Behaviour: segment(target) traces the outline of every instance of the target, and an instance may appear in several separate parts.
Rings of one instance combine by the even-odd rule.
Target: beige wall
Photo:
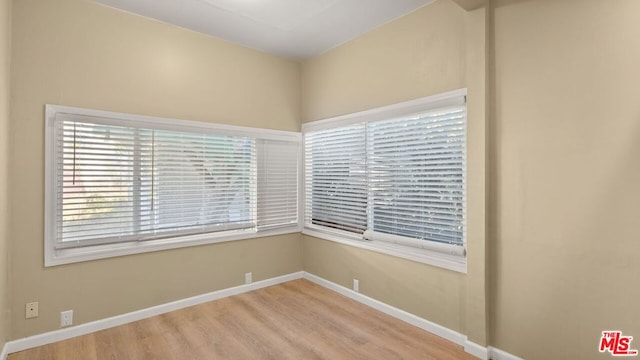
[[[469,142],[468,275],[306,236],[303,243],[305,270],[350,288],[354,278],[359,280],[362,293],[469,336],[476,343],[486,345],[485,218],[485,164],[485,78],[486,74],[485,33],[485,9],[467,12],[450,0],[440,0],[313,59],[303,62],[302,72],[303,94],[302,121],[310,121],[382,106],[452,90],[467,87],[469,92]]]
[[[300,234],[233,242],[129,256],[47,268],[43,268],[43,182],[44,104],[50,103],[148,115],[295,131],[299,129],[300,65],[176,27],[121,12],[84,0],[22,0],[14,2],[11,134],[13,138],[11,163],[12,199],[11,203],[12,275],[15,280],[11,298],[12,320],[11,338],[15,339],[57,329],[60,311],[74,309],[74,323],[81,323],[241,284],[245,272],[252,271],[255,281],[302,270]],[[24,303],[28,301],[40,301],[40,317],[24,320]]]
[[[528,359],[609,359],[610,354],[598,354],[597,348],[601,330],[616,329],[634,337],[633,348],[640,348],[640,286],[640,228],[637,223],[640,212],[640,106],[638,87],[640,76],[640,2],[636,0],[536,0],[504,1],[495,1],[495,115],[492,131],[493,189],[495,197],[491,215],[494,243],[491,247],[491,341],[492,345]]]
[[[9,326],[8,311],[9,290],[10,290],[8,274],[9,268],[9,242],[7,227],[8,223],[9,169],[9,122],[10,110],[9,106],[10,100],[10,54],[11,32],[11,0],[0,0],[0,350],[8,337]]]
[[[528,359],[598,359],[597,343],[601,330],[618,329],[639,339],[638,307],[640,268],[640,228],[635,225],[640,209],[640,171],[636,154],[640,154],[640,108],[635,87],[640,75],[638,0],[493,0],[494,7],[466,12],[449,0],[440,0],[318,57],[299,64],[249,50],[185,30],[119,12],[82,0],[21,0],[14,3],[10,179],[6,170],[8,103],[7,80],[0,79],[0,181],[0,200],[11,182],[10,229],[13,290],[10,299],[12,331],[8,337],[0,326],[0,338],[18,338],[56,329],[60,310],[75,309],[76,324],[242,283],[242,273],[252,270],[257,280],[303,269],[349,288],[356,277],[363,293],[470,336],[475,343],[491,345]],[[286,130],[299,130],[299,119],[310,121],[413,99],[463,87],[469,89],[469,271],[466,275],[306,236],[292,235],[151,253],[43,269],[43,105],[47,103]],[[39,300],[41,317],[28,321],[23,318],[24,302]],[[7,37],[0,39],[0,76],[8,73]],[[0,293],[8,294],[6,266],[0,266]],[[10,0],[0,0],[0,21],[8,17]],[[0,232],[0,259],[6,258],[7,244]],[[6,202],[0,201],[0,226],[6,218]],[[0,322],[6,324],[2,302],[0,295]],[[494,44],[487,58],[487,41]],[[490,150],[485,155],[485,136]],[[486,117],[488,99],[491,111]]]
[[[303,122],[326,118],[395,103],[465,87],[465,11],[449,0],[439,0],[408,15],[370,32],[346,44],[303,63],[302,80],[303,84],[302,113]]]

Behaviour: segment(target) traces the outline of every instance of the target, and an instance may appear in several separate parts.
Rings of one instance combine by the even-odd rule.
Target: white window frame
[[[178,236],[147,241],[136,241],[71,248],[56,248],[55,229],[56,203],[56,163],[55,134],[54,129],[56,114],[60,113],[107,118],[116,121],[135,122],[139,125],[148,124],[168,130],[196,132],[205,132],[226,135],[251,137],[257,140],[268,140],[297,142],[299,151],[297,155],[298,189],[302,189],[302,138],[300,133],[294,132],[235,126],[129,114],[57,105],[46,104],[45,109],[45,210],[44,259],[45,267],[112,257],[215,243],[300,232],[302,228],[302,201],[300,190],[297,195],[298,201],[298,222],[290,226],[248,230],[235,230],[221,232]]]
[[[365,240],[362,235],[306,223],[306,214],[303,213],[300,217],[304,223],[303,234],[331,241],[398,257],[447,269],[466,274],[467,268],[466,244],[467,234],[465,220],[463,230],[464,247],[462,256],[388,242]],[[459,105],[466,102],[467,89],[459,89],[448,92],[396,104],[326,119],[303,124],[302,128],[304,144],[305,133],[367,122],[366,123],[394,119],[452,105]],[[303,202],[306,201],[306,181],[304,181],[302,190],[303,196]],[[467,178],[466,173],[468,166],[465,145],[465,156],[464,177]],[[468,143],[468,124],[465,128],[465,143]],[[465,205],[468,201],[467,186],[465,181]],[[307,207],[302,205],[302,212],[306,211]],[[464,209],[466,220],[466,205]],[[307,169],[304,164],[302,169]]]

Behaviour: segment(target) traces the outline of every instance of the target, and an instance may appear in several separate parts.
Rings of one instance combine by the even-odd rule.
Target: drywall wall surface
[[[252,270],[254,281],[302,270],[300,234],[295,234],[156,252],[47,268],[43,268],[44,130],[44,104],[57,104],[155,116],[293,131],[299,130],[300,64],[268,55],[187,30],[116,10],[86,0],[21,0],[13,4],[12,98],[11,136],[14,140],[11,151],[11,255],[15,280],[11,297],[12,321],[11,339],[15,339],[57,329],[60,311],[74,309],[74,323],[82,323],[244,283],[244,273]],[[24,302],[40,301],[40,317],[24,320]]]
[[[303,122],[321,119],[396,103],[465,87],[465,41],[464,10],[450,0],[439,0],[372,31],[324,54],[303,62],[302,81],[303,85],[302,112]]]
[[[9,188],[9,141],[10,97],[11,23],[11,0],[0,0],[0,350],[8,337],[9,324],[8,311],[8,304],[10,289],[8,274],[9,270],[9,234],[7,230],[8,226]]]
[[[302,62],[302,122],[312,121],[374,108],[462,88],[468,88],[468,151],[470,164],[468,170],[468,274],[461,274],[414,262],[307,236],[303,240],[304,262],[305,270],[350,288],[354,277],[359,279],[362,293],[467,335],[471,341],[485,346],[487,341],[486,318],[485,225],[485,155],[486,76],[485,13],[484,8],[468,12],[450,0],[439,0],[315,58]]]
[[[640,349],[640,286],[640,228],[637,223],[640,212],[640,165],[640,105],[637,88],[640,77],[640,1],[566,0],[506,1],[498,0],[494,2],[495,48],[495,121],[491,130],[494,142],[495,167],[492,172],[495,202],[491,215],[492,240],[491,253],[491,345],[527,359],[610,359],[612,354],[598,352],[602,330],[618,330],[633,338],[631,349]]]
[[[442,269],[384,254],[309,236],[303,235],[303,246],[305,271],[351,289],[355,278],[359,281],[359,291],[363,294],[458,332],[463,332],[462,326],[464,314],[462,310],[464,298],[464,275],[448,270]]]

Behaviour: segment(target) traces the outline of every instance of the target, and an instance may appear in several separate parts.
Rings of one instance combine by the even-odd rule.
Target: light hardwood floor
[[[306,280],[297,280],[286,283],[218,300],[82,336],[9,355],[8,360],[32,360],[152,359],[296,359],[385,359],[456,359],[469,360],[477,358],[465,353],[461,347]]]

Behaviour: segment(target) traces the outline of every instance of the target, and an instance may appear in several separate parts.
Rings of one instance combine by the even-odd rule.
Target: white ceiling
[[[435,0],[94,0],[106,5],[221,38],[235,43],[277,55],[292,58],[307,58],[317,55],[357,37],[381,25],[430,3]]]

